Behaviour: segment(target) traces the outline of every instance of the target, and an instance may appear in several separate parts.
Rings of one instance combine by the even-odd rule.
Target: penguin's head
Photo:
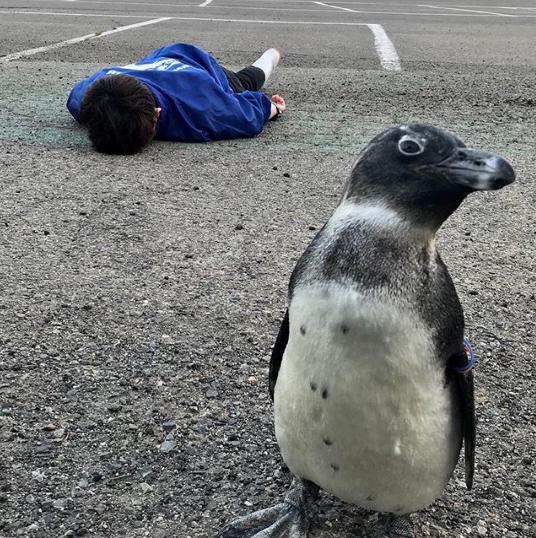
[[[499,156],[481,150],[469,148],[456,136],[427,124],[410,124],[393,127],[376,136],[362,152],[354,166],[344,197],[381,203],[410,215],[422,223],[427,222],[439,226],[458,206],[469,193],[479,190],[497,190],[513,182],[515,178],[514,170],[508,162]]]

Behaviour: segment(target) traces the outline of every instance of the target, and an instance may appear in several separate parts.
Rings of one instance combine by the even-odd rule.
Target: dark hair
[[[88,89],[82,101],[80,111],[80,121],[87,126],[89,137],[95,149],[100,152],[112,154],[134,154],[140,151],[154,136],[156,120],[155,100],[150,90],[143,84],[133,77],[126,75],[106,75],[93,83]]]

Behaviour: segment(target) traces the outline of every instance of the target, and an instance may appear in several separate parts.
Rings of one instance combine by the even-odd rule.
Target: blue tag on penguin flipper
[[[474,352],[471,345],[467,339],[464,339],[464,348],[466,359],[465,364],[455,367],[456,372],[460,374],[467,374],[474,369],[475,361],[475,357]]]

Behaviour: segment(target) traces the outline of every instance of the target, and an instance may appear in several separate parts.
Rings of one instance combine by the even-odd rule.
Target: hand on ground
[[[284,99],[284,98],[279,95],[275,94],[277,95],[272,95],[271,100],[274,104],[276,104],[281,111],[282,112],[286,110],[286,103]]]

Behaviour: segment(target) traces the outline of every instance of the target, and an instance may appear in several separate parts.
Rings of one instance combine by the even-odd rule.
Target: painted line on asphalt
[[[409,7],[416,7],[420,5],[413,3],[404,3],[394,2],[390,3],[378,2],[363,2],[348,0],[337,0],[338,4],[370,5],[393,6],[400,7],[398,6]],[[452,7],[468,8],[491,9],[536,9],[532,7],[518,6],[510,6],[480,5],[460,4],[462,5],[453,4]],[[302,2],[307,0],[292,0],[296,3]]]
[[[453,5],[452,7],[468,8],[493,9],[536,9],[536,8],[531,7],[515,6],[501,6],[479,5]]]
[[[358,26],[366,26],[367,23],[326,21],[296,21],[274,20],[244,19],[218,18],[200,17],[188,17],[172,16],[171,19],[176,20],[198,21],[217,22],[242,23],[272,24],[291,25],[313,25]]]
[[[395,47],[382,26],[378,24],[367,24],[367,26],[373,33],[375,41],[375,47],[379,57],[382,67],[387,70],[396,71],[402,71],[400,60]]]
[[[55,0],[58,1],[97,4],[119,5],[128,4],[132,5],[155,6],[182,7],[197,7],[191,4],[152,3],[120,0]],[[391,6],[398,8],[403,7],[418,7],[420,4],[393,2],[394,3],[350,1],[344,0],[337,0],[337,4],[344,4],[370,6],[380,6],[384,7]],[[536,7],[518,6],[501,6],[479,5],[457,5],[455,4],[449,7],[458,8],[499,9],[531,10],[535,10]],[[255,9],[251,6],[243,6],[242,4],[238,6],[223,6],[219,5],[218,8],[233,9],[237,7],[248,9]],[[297,4],[310,3],[311,0],[293,0],[293,3]],[[35,1],[50,2],[50,0],[32,0]],[[272,7],[266,9],[277,9]]]
[[[449,10],[461,12],[466,16],[474,16],[474,14],[478,14],[480,16],[489,16],[514,17],[518,17],[518,15],[514,15],[492,12],[476,10],[430,5],[426,5],[418,4],[413,7],[424,7],[424,8]],[[360,10],[356,10],[340,6],[333,5],[317,1],[313,1],[315,4],[343,11],[357,13],[381,13],[387,15],[400,14],[408,14],[406,13],[397,13],[388,11],[382,12],[375,12]],[[441,16],[454,16],[450,13],[446,14],[437,13],[433,13],[432,16],[438,15]],[[411,13],[411,15],[420,16],[427,15],[429,14],[417,13]],[[454,15],[460,15],[458,12]],[[343,1],[338,3],[344,3]],[[349,2],[344,2],[348,4]]]
[[[110,35],[116,33],[132,29],[154,24],[165,21],[170,20],[170,17],[163,17],[129,25],[102,32],[98,32],[48,45],[36,48],[24,50],[19,52],[0,57],[0,62],[7,62],[43,52],[64,47],[73,44]]]
[[[361,11],[359,11],[343,7],[337,6],[332,5],[317,1],[312,2],[316,4],[322,6],[331,8],[345,11],[350,12],[357,13],[361,13]]]
[[[88,13],[66,12],[55,12],[33,11],[20,11],[8,10],[6,11],[0,11],[0,14],[34,15],[48,15],[59,16],[82,17],[92,17],[99,18],[103,17],[112,18],[147,18],[148,14],[133,15],[129,15],[112,13]],[[172,17],[165,17],[168,18],[174,18]]]
[[[85,3],[105,5],[122,5],[151,6],[179,8],[193,8],[202,7],[201,5],[183,4],[155,3],[122,1],[82,0],[56,0],[56,1]],[[11,10],[0,11],[3,14],[29,14],[33,15],[37,14],[54,15],[80,16],[89,17],[93,16],[98,17],[108,16],[129,18],[144,18],[151,15],[146,13],[138,15],[112,14],[94,14],[85,12],[55,12],[35,11]],[[239,7],[244,10],[270,11],[285,12],[310,13],[331,12],[331,9],[322,10],[318,9],[270,7],[254,6],[241,6]],[[219,4],[213,8],[220,10],[236,10],[236,6],[224,6]],[[304,3],[310,4],[312,0],[304,0]],[[434,12],[429,15],[435,15]],[[173,14],[167,16],[173,17]]]
[[[205,0],[203,3],[199,4],[198,8],[199,7],[206,7],[212,3],[214,1],[212,0]]]
[[[430,5],[420,5],[417,7],[422,7],[434,9],[447,10],[457,11],[470,13],[474,13],[490,15],[504,17],[512,17],[517,18],[517,15],[506,14],[494,12],[483,11],[477,10],[473,10],[461,8],[450,7]]]
[[[346,26],[367,26],[372,32],[374,36],[376,50],[379,57],[381,66],[387,70],[400,71],[401,67],[399,58],[395,48],[382,26],[378,24],[356,23],[349,22],[291,21],[269,21],[253,20],[190,17],[166,17],[142,22],[99,33],[94,33],[84,36],[67,40],[54,44],[27,50],[0,57],[0,62],[7,62],[31,55],[63,47],[91,39],[102,37],[118,32],[164,21],[173,20],[188,20],[218,22],[243,22],[264,24],[315,25]]]
[[[152,2],[149,4],[145,2],[125,1],[121,0],[114,1],[98,0],[54,0],[60,2],[76,2],[80,4],[91,4],[89,5],[98,4],[111,6],[122,5],[131,5],[149,7],[147,6],[154,7],[152,6],[161,7],[188,7],[192,8],[199,7],[204,7],[199,5],[189,4],[163,3],[158,3]],[[33,2],[39,1],[48,2],[51,0],[33,0]],[[212,2],[214,0],[210,0],[208,3]]]
[[[360,22],[314,21],[296,21],[274,20],[244,19],[219,18],[207,17],[184,17],[171,15],[163,18],[170,20],[200,21],[215,22],[246,23],[268,24],[297,25],[315,25],[338,26],[366,26],[366,23]],[[125,15],[112,13],[106,14],[73,13],[71,12],[50,12],[12,11],[0,11],[0,14],[46,15],[68,16],[75,17],[97,17],[120,18],[144,18],[148,15]],[[323,11],[327,11],[332,12],[332,10],[317,10],[314,12]]]
[[[492,16],[513,17],[527,19],[536,18],[536,15],[529,14],[511,15],[506,15],[502,13],[495,15],[487,15],[479,13],[439,13],[436,11],[428,13],[421,13],[397,11],[357,11],[355,13],[371,15],[410,15],[413,17],[479,17],[483,18]],[[120,17],[126,19],[143,19],[151,15],[147,13],[138,15],[125,15],[121,13],[80,13],[64,11],[35,11],[7,10],[3,9],[0,14],[5,15],[54,15],[70,17]],[[168,18],[182,20],[205,20],[241,22],[257,22],[265,24],[269,23],[278,24],[316,24],[315,22],[301,21],[260,21],[248,19],[207,19],[191,17],[179,17],[172,15],[168,15]],[[314,10],[288,9],[282,8],[281,11],[295,11],[302,12],[309,11],[313,13],[333,11],[330,9],[323,10],[319,9]],[[275,11],[273,8],[257,7],[252,7],[240,6],[246,9],[259,9]],[[233,7],[227,6],[223,6],[224,9],[236,9]],[[325,23],[327,24],[344,24],[346,23]],[[307,0],[308,3],[314,3],[310,0]],[[217,10],[223,7],[218,5]],[[196,6],[187,6],[190,7],[198,7]]]
[[[383,28],[380,24],[365,24],[372,32],[374,36],[375,47],[380,60],[381,65],[384,69],[394,71],[402,71],[400,60],[398,54],[394,45]],[[349,12],[358,13],[360,12],[358,11],[347,8],[332,5],[314,0],[314,3],[320,5]]]

